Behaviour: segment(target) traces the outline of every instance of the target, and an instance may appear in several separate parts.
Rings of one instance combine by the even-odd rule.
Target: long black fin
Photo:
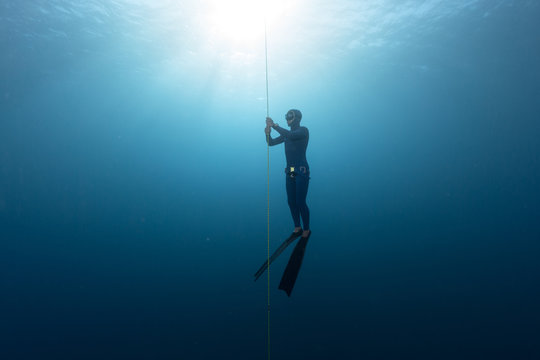
[[[290,297],[300,270],[308,241],[311,234],[311,231],[307,237],[301,237],[295,248],[292,253],[286,268],[282,276],[281,281],[279,285],[279,289],[285,291],[289,297]]]
[[[302,235],[302,230],[300,230],[300,231],[292,233],[278,248],[271,256],[269,260],[267,259],[264,263],[254,275],[255,277],[255,281],[263,274],[268,267],[289,245],[295,240]]]

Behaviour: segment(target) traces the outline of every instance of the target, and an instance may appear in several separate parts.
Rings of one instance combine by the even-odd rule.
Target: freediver
[[[267,141],[270,146],[274,146],[283,143],[285,144],[285,152],[287,165],[285,169],[286,177],[286,189],[288,202],[295,228],[293,233],[299,233],[303,228],[302,237],[307,237],[310,235],[309,220],[310,213],[306,201],[310,176],[309,166],[306,158],[306,154],[309,138],[309,132],[307,128],[299,125],[303,115],[300,111],[295,109],[290,109],[285,116],[287,123],[291,130],[287,130],[282,128],[269,117],[266,118],[266,125],[265,132]],[[280,134],[276,139],[272,138],[271,133],[271,129],[275,130]],[[303,227],[302,229],[300,220],[302,220]]]
[[[286,188],[288,203],[294,224],[293,232],[264,264],[255,275],[255,281],[259,278],[269,265],[291,243],[297,238],[301,237],[290,258],[281,280],[279,288],[285,291],[290,296],[300,268],[307,243],[311,233],[309,221],[311,216],[306,201],[310,175],[309,166],[306,157],[306,152],[309,139],[309,132],[307,128],[299,125],[303,115],[299,110],[291,109],[284,115],[290,130],[283,129],[269,117],[266,118],[266,125],[265,132],[268,145],[273,146],[284,143],[287,167],[285,168],[286,182]],[[276,138],[271,138],[271,132],[272,128],[280,135]]]

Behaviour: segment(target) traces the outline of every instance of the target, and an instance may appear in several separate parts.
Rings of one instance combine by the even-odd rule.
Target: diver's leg
[[[296,176],[296,204],[302,219],[303,226],[304,232],[303,236],[308,236],[310,229],[310,212],[306,202],[307,195],[309,182],[309,176]]]
[[[291,176],[286,176],[286,189],[287,191],[288,203],[291,213],[295,227],[295,231],[301,230],[300,219],[300,211],[297,205],[296,198],[297,200],[296,189],[296,183],[295,178],[289,177]]]

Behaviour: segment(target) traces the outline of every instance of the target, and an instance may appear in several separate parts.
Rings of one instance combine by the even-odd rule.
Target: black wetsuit
[[[269,135],[267,139],[270,146],[277,145],[284,142],[287,165],[285,170],[286,174],[286,186],[288,202],[295,227],[300,227],[300,217],[302,220],[304,230],[309,230],[309,209],[306,203],[307,194],[310,176],[309,166],[306,159],[306,151],[309,139],[309,133],[308,129],[297,124],[293,124],[290,131],[282,128],[276,125],[274,129],[281,135],[274,139]],[[294,173],[291,175],[291,168],[294,168]]]

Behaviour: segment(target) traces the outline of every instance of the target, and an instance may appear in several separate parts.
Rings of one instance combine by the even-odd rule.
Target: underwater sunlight
[[[226,1],[214,0],[207,3],[207,14],[206,21],[208,33],[212,36],[218,36],[223,40],[233,43],[250,44],[259,40],[264,34],[264,26],[265,16],[268,23],[275,23],[279,21],[279,18],[291,10],[295,2],[287,2],[283,0],[276,0],[272,1],[264,0],[253,1],[247,0],[236,0]]]

